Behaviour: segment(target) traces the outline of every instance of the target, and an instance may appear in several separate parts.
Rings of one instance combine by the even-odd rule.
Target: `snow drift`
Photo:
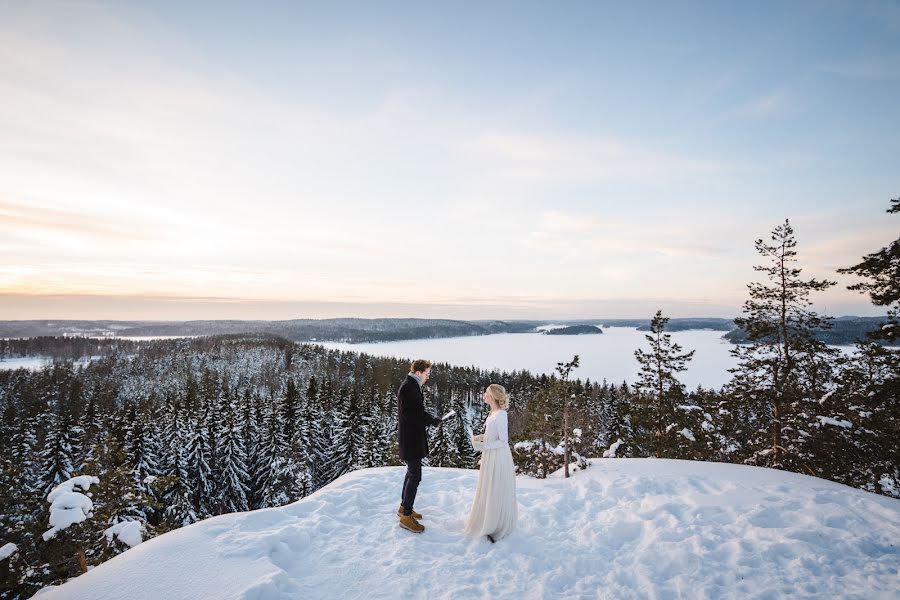
[[[396,513],[405,469],[387,466],[348,474],[307,498],[284,507],[218,516],[144,542],[66,584],[40,591],[38,599],[226,599],[267,600],[294,598],[735,598],[895,598],[900,586],[900,501],[816,478],[748,466],[655,459],[594,459],[592,467],[566,480],[557,475],[545,480],[518,477],[519,525],[511,536],[495,544],[463,537],[463,523],[476,489],[477,471],[426,467],[415,508],[424,514],[425,534],[415,535],[398,527]]]

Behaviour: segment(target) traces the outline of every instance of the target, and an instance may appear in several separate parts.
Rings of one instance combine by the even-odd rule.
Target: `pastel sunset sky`
[[[815,297],[817,308],[832,314],[882,315],[884,311],[845,286],[857,280],[834,273],[897,238],[898,217],[884,212],[900,191],[900,7],[897,2],[309,2],[137,2],[71,1],[0,1],[0,319],[86,318],[142,319],[364,317],[528,318],[649,317],[658,307],[672,317],[738,315],[758,260],[752,243],[789,217],[796,231],[803,274],[837,280],[839,285]]]

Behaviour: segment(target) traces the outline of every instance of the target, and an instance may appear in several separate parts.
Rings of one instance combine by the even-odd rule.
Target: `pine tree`
[[[853,274],[869,280],[849,286],[848,289],[868,293],[873,304],[888,307],[887,322],[881,329],[873,332],[873,339],[881,339],[893,342],[900,339],[900,237],[882,249],[864,257],[862,262],[847,268],[839,269],[838,273]],[[900,198],[891,199],[891,207],[886,211],[890,213],[900,213]]]
[[[529,399],[526,410],[526,425],[525,432],[526,440],[514,445],[513,454],[518,470],[523,473],[539,478],[545,478],[551,473],[562,466],[562,453],[557,453],[558,441],[562,438],[561,396],[558,392],[559,385],[556,379],[543,377],[544,385]],[[475,430],[483,431],[483,425]]]
[[[744,304],[743,315],[734,322],[747,333],[748,344],[738,346],[731,351],[739,361],[739,366],[729,370],[735,374],[729,386],[731,391],[756,406],[756,411],[768,410],[769,414],[759,416],[770,423],[771,441],[769,450],[760,449],[761,439],[750,442],[756,451],[750,460],[756,462],[770,454],[772,467],[782,468],[788,456],[784,434],[793,435],[795,427],[792,423],[791,406],[800,399],[798,363],[804,356],[815,350],[813,331],[830,327],[830,319],[808,309],[811,304],[808,298],[811,292],[824,290],[836,283],[829,280],[800,279],[801,269],[792,267],[797,255],[793,228],[787,220],[772,231],[770,245],[759,239],[755,242],[756,249],[769,263],[753,267],[767,276],[768,284],[755,282],[748,284],[750,298]]]
[[[676,405],[684,399],[684,385],[675,377],[676,373],[686,370],[688,362],[693,358],[694,350],[682,354],[680,345],[672,342],[671,335],[664,331],[669,318],[662,316],[662,312],[658,310],[650,323],[650,333],[644,336],[650,346],[649,353],[639,349],[633,352],[641,367],[636,387],[642,398],[647,398],[645,413],[651,418],[654,439],[653,444],[656,458],[673,455],[680,442],[680,438],[689,439],[695,435],[686,427],[679,428],[683,411],[676,410]]]

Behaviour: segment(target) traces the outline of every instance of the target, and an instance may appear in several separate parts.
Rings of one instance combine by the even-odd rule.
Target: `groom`
[[[413,511],[413,507],[418,487],[421,480],[422,459],[429,455],[426,431],[426,425],[437,425],[441,422],[440,418],[432,416],[425,409],[422,386],[429,380],[432,362],[420,359],[411,363],[410,372],[401,384],[397,392],[398,406],[399,449],[400,459],[406,462],[407,470],[402,493],[402,503],[398,511],[400,526],[413,532],[420,533],[426,528],[417,521],[423,516]]]

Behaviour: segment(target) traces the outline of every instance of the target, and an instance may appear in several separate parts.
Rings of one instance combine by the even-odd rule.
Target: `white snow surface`
[[[9,557],[17,551],[17,546],[13,543],[8,543],[1,547],[0,548],[0,560],[4,560]]]
[[[399,466],[354,471],[304,499],[283,507],[214,517],[146,541],[61,586],[43,589],[36,597],[45,600],[80,598],[285,600],[289,598],[698,598],[895,598],[900,586],[900,501],[808,476],[749,466],[674,460],[594,458],[592,466],[568,479],[557,477],[539,480],[518,476],[519,523],[513,534],[497,543],[463,537],[463,524],[477,485],[478,471],[425,467],[416,505],[427,531],[417,535],[400,528],[396,514],[405,468]]]
[[[103,531],[108,540],[112,540],[114,536],[124,543],[131,547],[135,546],[142,543],[141,524],[137,521],[121,521]]]

